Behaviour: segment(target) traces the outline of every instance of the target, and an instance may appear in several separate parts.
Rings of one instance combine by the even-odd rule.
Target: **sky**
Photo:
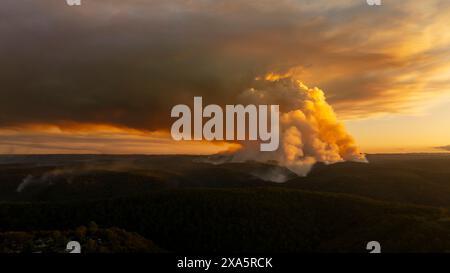
[[[288,73],[311,87],[316,86],[323,90],[327,100],[363,152],[371,153],[404,152],[437,152],[450,150],[450,30],[450,0],[410,1],[384,0],[381,7],[368,6],[364,0],[242,0],[238,1],[216,0],[83,0],[81,7],[68,7],[63,0],[3,0],[0,12],[0,143],[0,154],[49,153],[138,153],[177,154],[192,153],[209,154],[233,147],[233,143],[205,142],[176,142],[170,139],[170,108],[179,103],[192,104],[193,96],[202,96],[206,104],[237,104],[245,91],[254,86],[257,78],[270,73],[281,75]]]

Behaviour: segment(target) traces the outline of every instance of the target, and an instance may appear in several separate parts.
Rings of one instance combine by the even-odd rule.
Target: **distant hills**
[[[103,229],[118,229],[134,233],[155,244],[155,248],[141,248],[143,252],[156,249],[168,251],[199,252],[366,252],[365,245],[368,241],[378,240],[384,252],[450,252],[450,154],[413,154],[409,155],[368,155],[370,164],[345,162],[330,165],[316,164],[307,177],[298,177],[288,170],[273,163],[246,162],[242,163],[211,164],[199,156],[98,156],[94,155],[34,156],[0,156],[0,250],[5,251],[5,235],[20,231],[34,235],[57,230],[70,235],[70,231],[94,221]],[[288,177],[286,184],[267,181],[279,174]],[[106,239],[97,248],[105,252],[114,251]],[[130,252],[132,248],[123,247],[121,252]]]

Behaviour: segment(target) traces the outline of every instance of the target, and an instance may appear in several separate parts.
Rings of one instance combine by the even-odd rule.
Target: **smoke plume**
[[[254,87],[245,91],[241,97],[245,102],[256,104],[280,104],[280,148],[274,152],[260,152],[257,144],[248,142],[242,143],[242,148],[232,155],[232,161],[256,160],[261,161],[275,161],[299,175],[306,175],[316,162],[322,162],[328,164],[343,161],[350,161],[367,162],[365,156],[359,150],[353,138],[346,130],[343,124],[339,122],[333,109],[327,102],[323,91],[316,87],[310,88],[290,74],[279,75],[271,73],[262,78],[257,78]]]
[[[71,179],[72,178],[67,175],[74,173],[75,171],[71,169],[67,168],[65,169],[56,169],[46,172],[39,177],[39,176],[35,177],[32,175],[27,175],[18,186],[16,190],[16,192],[20,193],[22,192],[27,188],[32,185],[50,185],[54,183],[58,178],[67,176],[67,180],[69,183]]]

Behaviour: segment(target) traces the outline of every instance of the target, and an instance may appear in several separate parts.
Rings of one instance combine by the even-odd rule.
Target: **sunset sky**
[[[203,96],[205,103],[226,104],[240,104],[240,94],[254,85],[257,78],[272,73],[281,75],[289,73],[311,87],[319,87],[363,152],[370,153],[399,152],[442,152],[450,150],[450,0],[408,1],[384,0],[381,7],[368,6],[365,0],[243,0],[239,1],[217,0],[82,0],[81,7],[68,7],[63,0],[3,0],[0,12],[0,95],[0,154],[49,153],[215,153],[233,144],[198,142],[173,142],[168,132],[173,121],[170,117],[170,107],[181,103],[192,104],[193,96]]]

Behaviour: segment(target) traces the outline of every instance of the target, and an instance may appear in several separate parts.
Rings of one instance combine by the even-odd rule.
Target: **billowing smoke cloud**
[[[277,104],[281,105],[280,114],[280,148],[275,152],[259,152],[259,146],[254,143],[243,143],[243,147],[233,155],[233,160],[238,161],[252,160],[267,161],[276,161],[285,166],[299,175],[306,175],[314,163],[321,162],[328,164],[343,161],[353,161],[366,162],[365,156],[359,150],[352,137],[338,120],[332,108],[326,101],[324,92],[318,88],[310,88],[289,74],[284,75],[268,74],[264,79],[258,78],[255,87],[249,89],[242,94],[242,99],[255,104]]]

